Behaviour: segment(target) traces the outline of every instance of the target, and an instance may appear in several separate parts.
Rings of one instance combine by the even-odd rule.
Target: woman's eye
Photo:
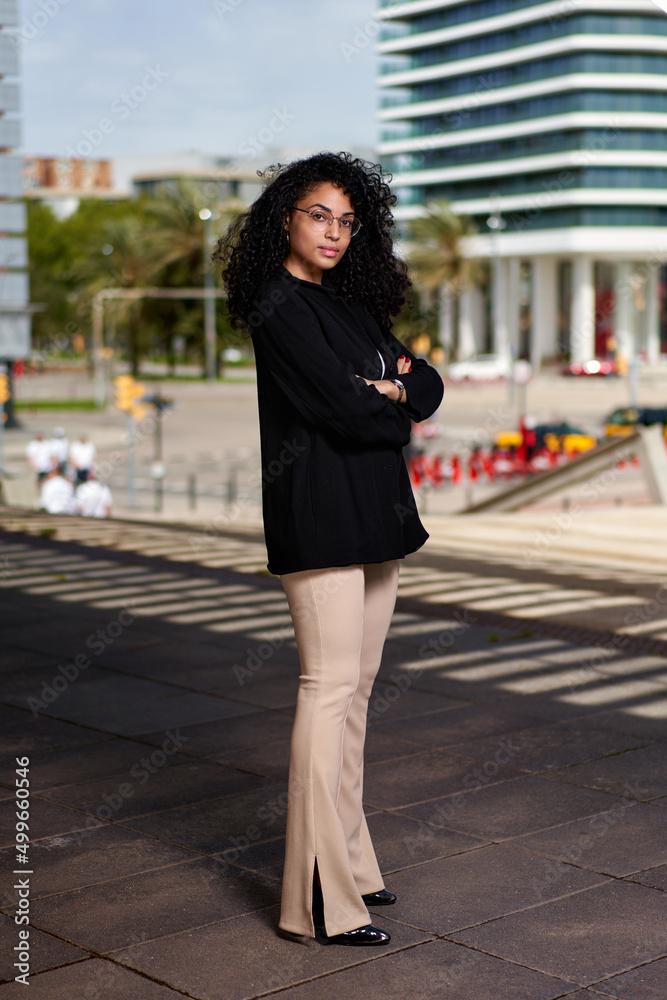
[[[352,220],[347,219],[343,219],[342,221],[341,219],[341,226],[344,228],[351,228],[352,224]]]
[[[322,213],[318,212],[313,212],[311,213],[310,214],[314,221],[324,221],[325,217]]]

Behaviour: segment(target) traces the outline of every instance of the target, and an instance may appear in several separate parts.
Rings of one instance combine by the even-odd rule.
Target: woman
[[[395,604],[399,559],[420,547],[428,536],[420,522],[401,451],[410,439],[410,422],[431,416],[443,397],[442,379],[425,361],[416,358],[390,334],[391,317],[400,311],[409,282],[404,264],[393,255],[391,235],[393,197],[378,168],[346,154],[324,153],[271,170],[268,187],[218,246],[233,324],[251,329],[256,357],[263,477],[263,513],[270,572],[279,575],[289,603],[302,668],[291,746],[287,828],[280,929],[293,934],[315,936],[314,915],[323,925],[330,942],[357,945],[385,944],[390,935],[371,925],[367,906],[392,904],[396,898],[384,888],[362,807],[363,758],[367,705]]]

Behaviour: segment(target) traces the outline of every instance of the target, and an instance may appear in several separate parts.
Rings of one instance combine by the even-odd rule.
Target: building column
[[[615,319],[615,337],[617,345],[617,358],[628,364],[636,352],[635,335],[635,312],[634,299],[631,281],[634,266],[628,262],[622,262],[617,265],[616,270],[615,293],[616,300]]]
[[[511,360],[516,360],[518,356],[519,342],[520,312],[520,259],[512,256],[508,261],[507,319],[508,339]]]
[[[543,357],[554,357],[557,352],[557,341],[558,333],[557,324],[558,304],[557,300],[556,259],[552,257],[540,256],[532,259],[532,280],[531,313],[532,322],[530,360],[534,372],[539,371]]]
[[[572,300],[570,322],[570,358],[572,363],[584,363],[595,356],[595,294],[593,262],[591,257],[586,255],[578,255],[573,258],[572,289]]]
[[[465,360],[475,353],[475,341],[473,325],[473,314],[472,289],[466,287],[462,292],[459,299],[459,325],[458,348],[458,356],[459,360]]]
[[[439,341],[445,352],[447,362],[453,360],[453,327],[454,305],[449,282],[443,282],[438,291],[438,301],[439,305],[438,322]]]
[[[649,363],[657,363],[660,359],[659,288],[659,271],[657,266],[647,265],[648,274],[645,291],[646,311],[645,319],[646,327],[646,341],[647,359]]]
[[[492,304],[493,329],[492,334],[492,352],[503,357],[509,357],[509,347],[507,321],[508,269],[506,259],[496,255],[493,259]]]

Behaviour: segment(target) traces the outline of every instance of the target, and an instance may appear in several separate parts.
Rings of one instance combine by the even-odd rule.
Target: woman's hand
[[[363,379],[367,384],[375,387],[378,391],[394,401],[398,401],[400,393],[398,386],[393,382],[387,379],[377,380],[371,380],[360,376],[356,376]],[[397,363],[398,377],[411,371],[411,361],[402,354]],[[407,402],[407,392],[403,392],[401,403]]]

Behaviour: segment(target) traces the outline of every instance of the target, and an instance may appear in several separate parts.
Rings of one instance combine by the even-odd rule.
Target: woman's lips
[[[337,256],[338,252],[338,248],[331,246],[320,246],[318,249],[327,256],[332,257]]]

